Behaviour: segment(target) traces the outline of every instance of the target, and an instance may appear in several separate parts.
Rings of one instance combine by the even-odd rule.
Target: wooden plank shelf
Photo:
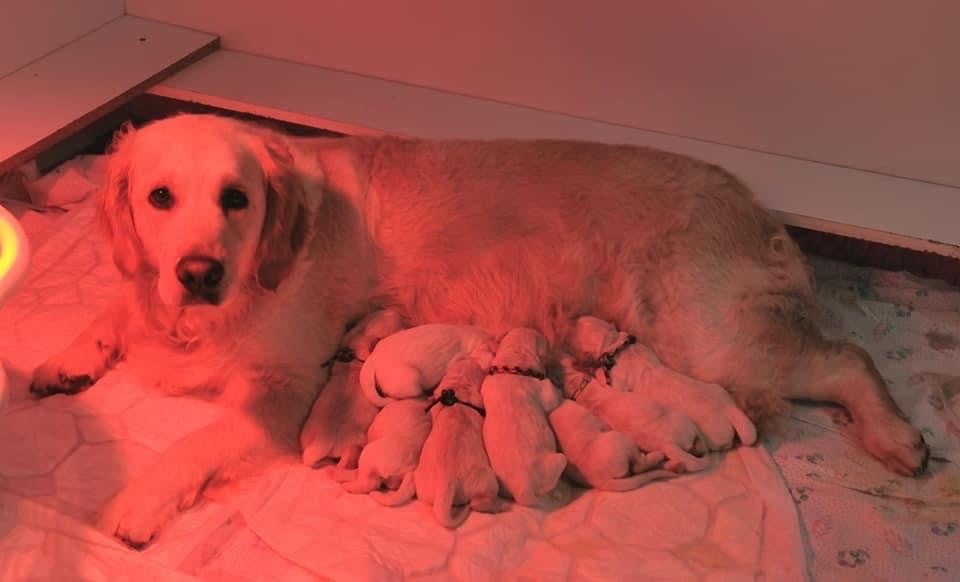
[[[218,36],[132,16],[121,16],[36,61],[0,78],[0,174],[16,168],[102,116],[112,111],[164,78],[217,49],[219,42]]]

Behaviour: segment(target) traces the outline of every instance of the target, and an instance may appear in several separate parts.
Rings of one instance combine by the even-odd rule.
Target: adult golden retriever
[[[135,478],[103,509],[101,527],[134,545],[145,544],[178,509],[191,505],[202,488],[274,453],[297,448],[299,432],[323,377],[321,364],[330,357],[348,322],[376,307],[397,307],[413,322],[473,323],[498,335],[515,326],[532,326],[557,341],[571,317],[587,313],[614,322],[654,348],[665,364],[699,380],[724,385],[756,419],[785,397],[835,401],[849,408],[866,450],[899,474],[913,475],[923,470],[928,453],[923,440],[894,404],[867,353],[852,344],[826,342],[808,318],[816,304],[807,265],[782,226],[755,203],[749,190],[727,171],[692,159],[647,148],[558,141],[430,141],[387,138],[293,139],[258,126],[216,116],[180,115],[120,133],[112,148],[101,214],[127,288],[121,301],[106,311],[66,349],[36,370],[31,389],[36,395],[80,391],[95,382],[121,357],[148,382],[174,393],[214,388],[235,405],[229,415],[173,444],[150,470]]]

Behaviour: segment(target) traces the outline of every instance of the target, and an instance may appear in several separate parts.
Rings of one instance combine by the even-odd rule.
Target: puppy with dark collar
[[[678,412],[691,419],[704,439],[703,447],[711,451],[725,450],[733,446],[735,436],[742,444],[751,445],[756,442],[757,434],[755,426],[723,387],[699,381],[679,373],[662,364],[654,352],[608,322],[594,317],[584,316],[577,319],[568,337],[568,344],[580,359],[595,363],[603,374],[607,384],[615,390],[634,392],[672,411]]]
[[[464,358],[452,363],[434,394],[428,413],[432,416],[432,428],[423,447],[419,463],[414,473],[417,498],[432,505],[435,518],[441,525],[450,528],[459,527],[467,518],[471,509],[494,514],[505,509],[505,502],[498,496],[499,485],[484,447],[482,432],[484,411],[480,391],[486,372],[474,359]]]
[[[523,506],[535,505],[556,487],[566,466],[566,457],[557,451],[557,442],[546,416],[561,403],[561,395],[555,386],[545,376],[544,361],[547,351],[546,339],[542,334],[530,328],[516,328],[506,333],[498,347],[489,376],[483,382],[481,392],[487,415],[483,427],[483,440],[493,468],[501,484],[501,491]]]
[[[394,310],[380,310],[372,313],[363,319],[348,332],[341,344],[341,348],[327,364],[331,376],[315,401],[300,436],[303,463],[309,466],[315,466],[327,459],[339,460],[337,467],[345,469],[356,469],[360,453],[366,441],[368,429],[379,409],[361,393],[359,379],[361,367],[377,343],[382,339],[404,328],[401,316]]]

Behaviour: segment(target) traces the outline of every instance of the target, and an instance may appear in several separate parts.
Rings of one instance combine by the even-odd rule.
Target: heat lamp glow
[[[29,261],[29,246],[25,235],[16,218],[0,205],[0,306],[4,303],[8,296],[14,292],[24,277]],[[7,400],[7,377],[1,361],[0,363],[0,410]]]

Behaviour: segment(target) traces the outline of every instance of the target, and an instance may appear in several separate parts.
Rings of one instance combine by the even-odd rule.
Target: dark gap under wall
[[[876,268],[893,271],[905,271],[920,277],[943,280],[955,286],[960,286],[960,259],[945,256],[930,252],[919,251],[798,227],[788,226],[788,231],[805,253],[841,261],[859,266]]]

